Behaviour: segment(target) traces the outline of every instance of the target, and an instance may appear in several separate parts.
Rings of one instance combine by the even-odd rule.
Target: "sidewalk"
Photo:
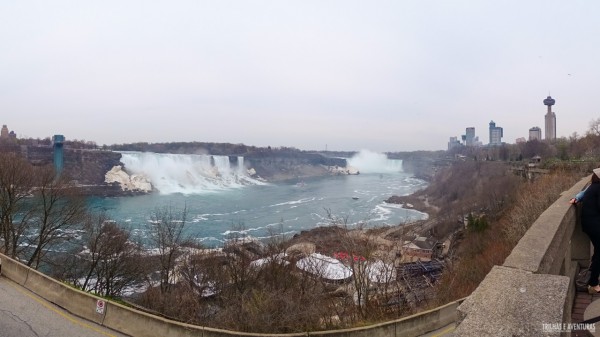
[[[576,293],[571,318],[572,323],[581,323],[584,319],[584,315],[585,311],[591,303],[595,301],[600,300],[600,294],[596,294],[590,295],[587,291],[583,290],[577,290]],[[574,337],[593,337],[593,334],[585,330],[578,330],[576,331],[572,331],[571,336]],[[600,321],[596,325],[597,331],[600,332]]]

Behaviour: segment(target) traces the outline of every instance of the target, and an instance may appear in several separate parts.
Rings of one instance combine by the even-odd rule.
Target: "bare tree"
[[[343,259],[345,263],[352,272],[352,283],[354,294],[355,307],[361,320],[367,317],[374,312],[368,310],[368,304],[371,298],[372,279],[371,275],[375,273],[373,269],[373,254],[376,248],[375,242],[371,236],[365,235],[363,227],[368,221],[363,221],[359,223],[358,227],[349,229],[348,218],[342,218],[334,216],[329,210],[326,210],[330,224],[341,226],[340,237],[341,235],[341,243],[340,247],[343,251]]]
[[[107,220],[105,214],[87,216],[84,225],[84,233],[83,238],[84,250],[73,256],[77,262],[76,270],[68,273],[75,276],[74,284],[87,291],[92,291],[103,296],[120,297],[123,289],[141,282],[146,272],[142,259],[142,252],[141,245],[133,241],[129,230],[121,228],[113,221]]]
[[[94,291],[104,296],[118,297],[126,287],[131,286],[141,281],[145,274],[146,270],[142,261],[141,246],[131,240],[130,232],[124,229],[118,227],[116,223],[110,222],[106,222],[102,227],[100,234],[100,256],[99,263],[96,268],[96,283],[94,287]]]
[[[3,248],[5,253],[13,258],[17,258],[19,254],[19,243],[26,231],[31,215],[28,197],[33,186],[32,171],[31,165],[22,157],[12,153],[0,153],[0,232],[3,242]]]
[[[596,118],[598,119],[592,119],[589,123],[589,125],[588,134],[598,136],[600,136],[600,118]]]
[[[102,247],[104,242],[102,233],[104,224],[107,219],[106,214],[102,213],[96,216],[90,215],[87,216],[84,222],[84,239],[83,237],[84,250],[77,255],[78,259],[80,256],[85,262],[79,264],[83,266],[81,274],[83,281],[81,282],[76,282],[76,284],[85,290],[89,290],[89,285],[96,273],[97,268],[102,256]]]
[[[181,253],[181,246],[184,241],[183,232],[186,224],[188,211],[186,206],[182,209],[178,210],[169,205],[161,208],[157,207],[151,215],[151,238],[155,247],[158,249],[158,253],[160,264],[159,268],[161,293],[169,292],[172,283],[174,283],[174,274],[176,258]]]
[[[30,221],[32,234],[28,239],[29,243],[33,249],[27,260],[27,265],[37,269],[42,259],[46,254],[49,247],[73,239],[70,230],[81,224],[85,217],[86,211],[86,206],[84,198],[75,192],[73,184],[64,176],[57,177],[52,167],[36,168],[35,177],[36,187],[33,192],[34,197],[32,211],[35,216]]]

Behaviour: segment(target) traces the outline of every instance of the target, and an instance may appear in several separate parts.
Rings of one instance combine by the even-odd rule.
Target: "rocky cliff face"
[[[437,169],[444,161],[445,151],[416,151],[414,152],[403,152],[389,153],[387,154],[390,159],[401,159],[404,172],[413,173],[415,177],[426,181],[431,181]]]
[[[105,174],[115,166],[121,165],[120,161],[121,155],[120,153],[109,151],[83,150],[65,150],[65,160],[64,164],[65,170],[70,176],[81,184],[86,184],[101,185],[105,183]]]
[[[247,155],[244,159],[247,167],[254,169],[257,175],[269,181],[277,181],[298,178],[302,178],[335,174],[350,174],[346,169],[347,163],[345,159],[339,158],[329,158],[319,154],[311,153],[273,153],[266,151],[264,152],[258,152]]]
[[[109,151],[72,149],[64,148],[64,173],[80,184],[87,185],[100,185],[104,184],[105,174],[115,166],[120,165],[121,154],[116,152]],[[29,161],[35,165],[53,165],[53,148],[48,146],[27,146],[22,148],[22,152]]]

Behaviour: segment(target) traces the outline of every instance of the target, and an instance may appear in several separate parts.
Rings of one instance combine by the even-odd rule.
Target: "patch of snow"
[[[393,265],[387,264],[380,260],[376,261],[368,264],[366,268],[367,274],[371,282],[378,283],[387,283],[391,281],[395,281],[396,278],[394,273],[395,269]]]
[[[317,253],[313,253],[307,257],[297,261],[296,266],[300,269],[312,274],[329,280],[338,281],[350,278],[353,274],[350,268],[342,264],[339,260]]]
[[[284,259],[288,256],[287,255],[286,253],[281,253],[279,254],[273,255],[268,257],[256,260],[250,262],[250,266],[256,268],[260,268],[273,262],[276,262],[280,264],[287,265],[290,263]]]

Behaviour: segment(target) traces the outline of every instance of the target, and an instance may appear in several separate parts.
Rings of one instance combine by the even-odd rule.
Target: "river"
[[[90,198],[90,205],[93,209],[106,211],[107,215],[121,225],[130,229],[145,242],[153,210],[167,206],[179,209],[186,207],[188,212],[185,234],[194,241],[208,247],[219,247],[231,235],[248,235],[260,239],[278,235],[290,236],[303,230],[328,225],[327,210],[337,217],[347,218],[349,227],[361,223],[369,227],[399,224],[427,218],[427,214],[399,205],[387,204],[383,201],[393,195],[407,195],[425,187],[426,183],[401,170],[401,161],[391,160],[380,154],[362,152],[358,156],[349,160],[349,164],[360,170],[361,174],[357,175],[329,176],[302,180],[274,183],[260,183],[246,178],[237,180],[246,183],[222,185],[214,189],[196,190],[190,193],[172,192],[177,189],[169,188],[167,193],[154,193],[140,196],[111,198]],[[154,160],[151,168],[138,165],[135,170],[150,176],[164,160]],[[184,183],[176,179],[169,184],[184,187]],[[191,159],[179,154],[181,162],[189,163]],[[227,169],[239,175],[239,170]],[[166,178],[162,177],[163,185]],[[164,163],[170,166],[174,163]],[[124,161],[128,160],[124,154]]]

